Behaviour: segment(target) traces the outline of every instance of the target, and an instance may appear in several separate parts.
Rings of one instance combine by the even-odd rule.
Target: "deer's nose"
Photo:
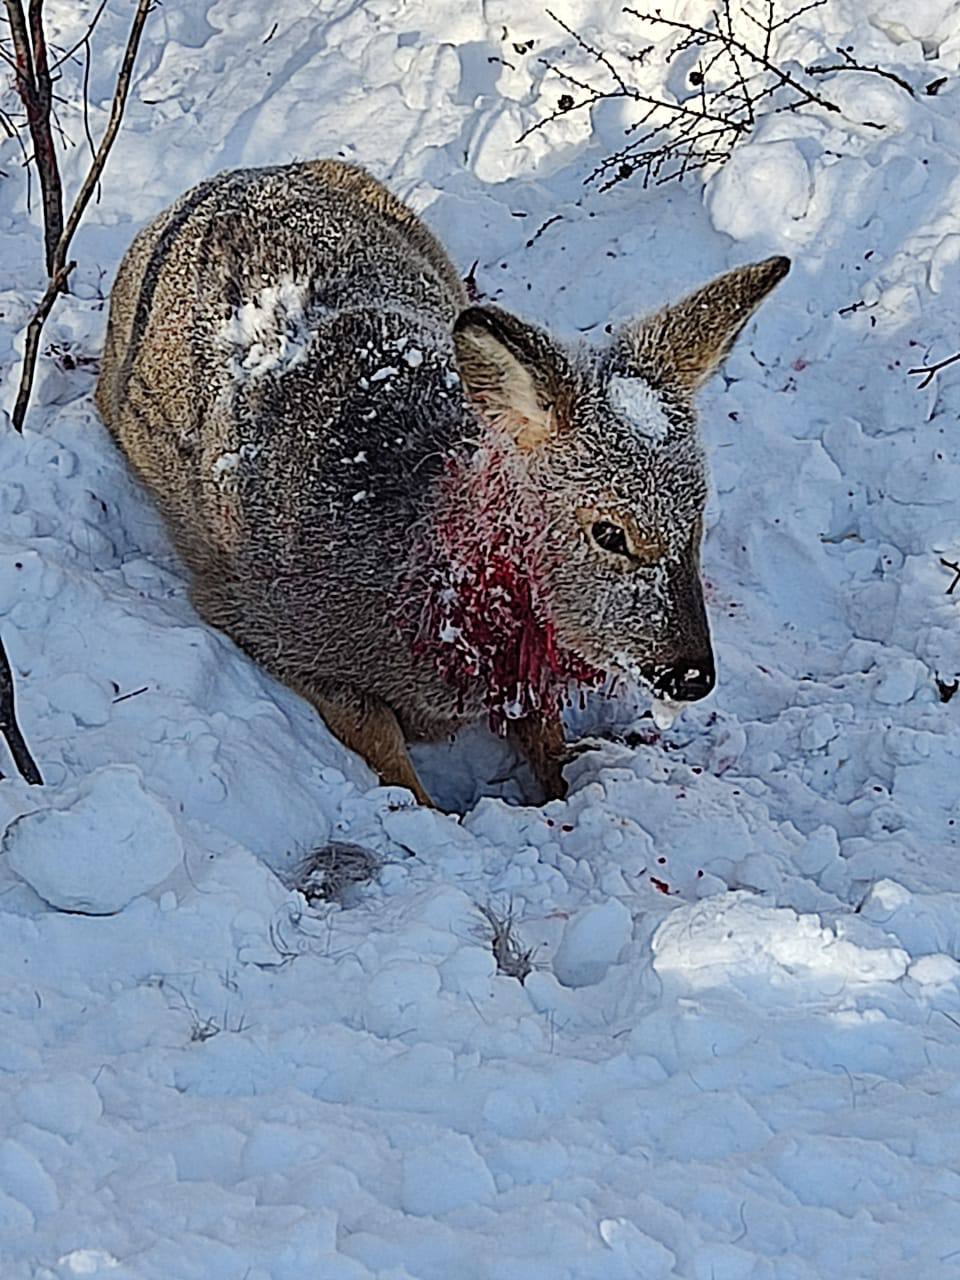
[[[712,655],[708,654],[695,659],[683,661],[658,672],[654,691],[660,696],[670,701],[685,702],[698,700],[705,697],[713,690],[716,680],[715,664]]]

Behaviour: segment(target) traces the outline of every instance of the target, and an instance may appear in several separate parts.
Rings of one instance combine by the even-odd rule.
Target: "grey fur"
[[[508,432],[521,480],[542,502],[544,536],[553,546],[542,601],[564,643],[598,667],[657,671],[708,660],[710,647],[697,566],[707,478],[689,401],[696,384],[716,365],[753,309],[786,269],[781,258],[731,273],[678,307],[622,331],[609,348],[568,351],[539,331],[492,308],[469,308],[461,280],[438,242],[415,215],[362,170],[330,160],[222,174],[186,194],[136,237],[116,277],[97,397],[100,412],[162,511],[192,576],[196,607],[264,666],[315,703],[334,732],[365,756],[386,781],[403,783],[427,800],[405,753],[403,738],[441,736],[484,712],[484,689],[453,690],[395,622],[413,558],[428,539],[439,488],[451,458],[468,457],[492,432]],[[642,555],[629,559],[596,546],[588,513],[595,509],[627,526]],[[615,407],[611,378],[643,379],[616,385],[650,408],[657,430],[649,435]],[[554,766],[533,760],[548,790],[560,790],[555,725],[545,731]],[[525,377],[528,397],[515,414],[494,402],[510,397]]]

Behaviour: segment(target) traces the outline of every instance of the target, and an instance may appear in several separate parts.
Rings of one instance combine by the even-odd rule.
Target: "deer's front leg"
[[[375,696],[348,690],[322,693],[304,690],[305,695],[317,708],[331,732],[346,746],[361,756],[385,785],[399,785],[410,790],[421,805],[435,807],[420,781],[408,754],[405,740],[395,713],[385,702]]]
[[[545,800],[562,799],[566,796],[567,786],[562,774],[563,767],[572,756],[565,740],[563,725],[558,713],[547,716],[529,716],[508,723],[508,738],[517,745],[528,761],[534,774],[544,793]]]

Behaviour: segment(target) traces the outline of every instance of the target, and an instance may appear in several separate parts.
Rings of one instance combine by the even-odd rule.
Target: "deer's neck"
[[[475,704],[478,692],[495,731],[504,732],[508,720],[531,716],[550,716],[560,709],[573,682],[593,683],[599,674],[560,642],[544,601],[544,585],[549,566],[546,515],[541,500],[507,450],[492,440],[467,458],[451,459],[438,486],[435,506],[416,543],[416,566],[409,594],[414,651],[435,665],[445,682]]]

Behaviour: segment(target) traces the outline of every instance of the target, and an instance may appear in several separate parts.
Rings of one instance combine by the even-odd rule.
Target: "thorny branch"
[[[596,82],[544,58],[541,63],[575,93],[566,91],[560,95],[556,108],[522,134],[521,139],[548,126],[562,115],[591,108],[602,101],[623,100],[637,104],[638,116],[624,131],[631,141],[601,161],[586,179],[606,190],[640,172],[644,186],[682,179],[689,173],[726,162],[736,145],[767,115],[804,109],[841,115],[841,108],[822,92],[812,77],[832,69],[859,70],[888,76],[912,92],[906,82],[879,67],[860,65],[848,49],[839,50],[844,62],[836,68],[812,67],[805,70],[777,60],[776,46],[782,32],[804,14],[825,4],[827,0],[812,0],[783,15],[776,0],[715,0],[711,14],[702,26],[671,16],[671,6],[650,13],[626,6],[624,12],[668,34],[659,56],[667,67],[692,51],[697,61],[686,74],[689,93],[678,92],[672,100],[643,91],[625,66],[645,65],[656,45],[645,45],[637,54],[612,54],[592,44],[554,13],[547,13],[595,63],[602,77]],[[859,125],[878,129],[884,126],[864,119]]]
[[[89,202],[98,184],[121,123],[144,25],[156,0],[138,0],[116,81],[109,119],[88,171],[64,223],[61,210],[60,227],[51,252],[50,245],[50,223],[46,220],[48,286],[28,325],[20,383],[12,417],[14,427],[18,432],[22,430],[33,384],[41,332],[58,294],[64,288],[66,280],[76,263],[66,261],[70,245]],[[42,25],[42,0],[30,0],[29,14],[35,50],[39,39],[46,71],[46,56]],[[5,0],[20,64],[20,51],[15,23],[24,21],[21,0]],[[86,44],[89,68],[89,37],[103,9],[102,3],[84,36],[64,57]],[[50,127],[51,99],[42,100],[45,104],[46,130]],[[45,172],[38,162],[42,187]],[[29,120],[31,107],[24,98]]]
[[[12,671],[2,640],[0,638],[0,732],[6,742],[11,756],[18,771],[25,781],[32,785],[42,785],[43,780],[39,770],[28,748],[16,718],[14,685]]]

